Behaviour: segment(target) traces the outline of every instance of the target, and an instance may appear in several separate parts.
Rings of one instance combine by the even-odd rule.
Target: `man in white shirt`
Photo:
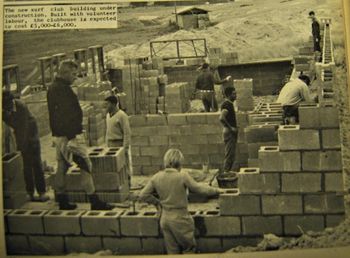
[[[308,86],[310,85],[310,78],[305,75],[300,75],[297,79],[289,81],[287,84],[285,84],[281,91],[276,102],[281,104],[283,108],[283,117],[285,121],[285,118],[294,117],[297,124],[299,121],[298,109],[300,102],[310,102],[311,100],[310,94]]]
[[[131,136],[131,132],[128,115],[124,111],[119,108],[119,104],[117,96],[111,95],[104,100],[107,102],[106,127],[106,142],[108,147],[124,147],[126,156],[126,163],[127,171],[129,179],[129,184],[130,186],[131,162],[130,148]]]

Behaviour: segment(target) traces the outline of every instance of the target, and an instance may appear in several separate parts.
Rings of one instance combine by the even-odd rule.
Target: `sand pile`
[[[305,7],[305,1],[300,0],[288,1],[267,0],[265,1],[248,1],[233,2],[217,5],[208,5],[202,6],[210,11],[210,19],[213,25],[203,30],[181,30],[153,39],[156,40],[162,40],[206,38],[208,47],[222,47],[225,52],[237,52],[239,57],[240,62],[283,57],[289,57],[298,53],[298,48],[304,43],[308,41],[311,34],[311,28],[310,21],[307,17],[309,10],[314,9],[319,17],[336,17],[333,19],[339,19],[337,14],[341,12],[340,4],[335,1],[325,0],[310,0]],[[114,49],[107,54],[116,59],[122,59],[126,57],[148,56],[150,53],[149,46],[149,42],[146,43],[130,45],[125,47]],[[193,54],[193,48],[185,45],[181,47],[181,52],[185,54]],[[175,44],[159,54],[163,55],[176,53]],[[161,12],[157,21],[162,20],[166,27],[169,19],[168,16],[161,17]]]
[[[255,247],[245,247],[239,246],[235,248],[229,250],[226,252],[247,252],[273,250],[295,249],[312,248],[324,248],[335,247],[350,246],[350,218],[349,218],[335,228],[327,228],[321,232],[312,232],[312,231],[304,233],[301,237],[290,240],[283,238],[278,237],[271,234],[265,235],[263,240]]]

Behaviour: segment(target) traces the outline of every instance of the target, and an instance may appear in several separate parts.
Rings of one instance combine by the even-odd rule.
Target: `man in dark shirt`
[[[221,107],[221,113],[219,118],[221,123],[223,124],[223,136],[225,147],[225,156],[223,172],[227,172],[232,171],[237,171],[238,167],[235,161],[235,154],[237,139],[238,132],[235,114],[234,105],[233,103],[236,98],[236,93],[234,87],[227,87],[224,92],[226,98]]]
[[[49,117],[52,134],[55,138],[57,164],[57,170],[55,178],[57,197],[60,209],[69,210],[75,209],[77,206],[68,202],[68,197],[65,192],[66,190],[65,176],[68,169],[74,161],[80,167],[82,180],[85,192],[87,193],[90,201],[92,210],[109,210],[114,207],[100,200],[96,194],[93,180],[91,174],[91,161],[88,156],[86,147],[82,143],[84,138],[82,135],[82,126],[83,114],[78,99],[71,86],[76,77],[78,65],[73,61],[69,60],[65,60],[60,65],[58,73],[53,83],[48,89],[47,98],[49,113]]]
[[[201,94],[202,101],[206,112],[210,112],[211,109],[213,112],[217,112],[218,106],[215,94],[214,84],[222,84],[227,81],[229,80],[230,76],[227,77],[223,80],[216,80],[213,74],[210,70],[209,64],[205,63],[204,63],[201,68],[201,72],[197,78],[196,81],[195,88],[197,92],[198,90]]]
[[[320,25],[315,15],[315,13],[314,11],[310,11],[309,13],[309,17],[312,21],[312,31],[314,47],[314,51],[318,51],[321,52],[320,43],[321,39],[320,32]]]
[[[21,152],[23,160],[23,166],[25,183],[27,192],[31,201],[40,201],[44,202],[50,199],[46,194],[46,187],[42,165],[40,142],[36,120],[30,112],[27,106],[21,101],[17,99],[8,91],[3,91],[3,100],[2,104],[3,110],[3,121],[14,130],[17,148]],[[34,187],[40,196],[38,197],[34,197]]]

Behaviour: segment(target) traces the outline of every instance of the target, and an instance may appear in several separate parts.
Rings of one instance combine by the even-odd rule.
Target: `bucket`
[[[238,178],[237,172],[227,172],[217,175],[216,180],[217,178],[218,186],[221,188],[237,188]]]

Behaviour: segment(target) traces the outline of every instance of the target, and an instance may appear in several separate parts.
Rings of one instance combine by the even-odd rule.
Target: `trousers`
[[[196,249],[196,243],[194,235],[195,228],[194,221],[192,217],[186,209],[173,209],[167,210],[163,209],[162,212],[160,222],[160,226],[163,233],[166,249],[168,254],[195,253]]]
[[[210,112],[211,109],[213,111],[211,112],[216,112],[218,109],[218,104],[216,99],[215,92],[213,91],[211,92],[201,92],[201,94],[202,102],[206,112]]]
[[[228,128],[224,127],[223,132],[223,136],[225,147],[225,151],[224,162],[223,171],[226,172],[233,171],[231,170],[236,171],[238,168],[237,162],[235,161],[236,151],[237,136],[237,132],[233,132]]]
[[[66,175],[69,168],[73,163],[73,154],[78,155],[84,159],[90,168],[91,172],[91,161],[88,156],[87,150],[85,145],[81,144],[77,139],[69,140],[65,137],[56,137],[55,140],[56,149],[57,169],[55,179],[55,189],[58,194],[66,192]],[[81,184],[84,190],[88,194],[94,194],[95,190],[94,184],[92,176],[90,172],[80,168],[81,178]]]
[[[46,185],[44,177],[44,174],[42,166],[41,153],[40,143],[39,139],[33,139],[30,144],[26,150],[21,152],[22,153],[23,161],[24,178],[25,180],[26,190],[28,194],[33,195],[35,190],[40,194],[46,193]]]

